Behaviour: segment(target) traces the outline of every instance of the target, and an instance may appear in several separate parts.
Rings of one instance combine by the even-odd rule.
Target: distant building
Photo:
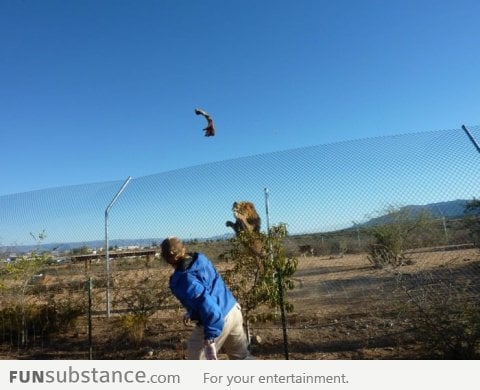
[[[16,253],[12,253],[7,257],[6,262],[12,262],[16,261],[18,257]]]

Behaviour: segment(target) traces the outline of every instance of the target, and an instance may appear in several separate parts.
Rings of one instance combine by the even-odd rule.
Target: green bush
[[[143,314],[137,313],[129,313],[120,317],[115,322],[115,326],[120,332],[120,336],[129,343],[139,347],[144,340],[145,332],[149,319],[149,317]]]
[[[38,340],[43,343],[53,334],[66,331],[74,327],[79,316],[84,313],[84,309],[73,302],[65,300],[55,303],[53,300],[46,304],[24,303],[12,303],[0,310],[0,318],[1,342],[20,347],[29,347],[34,345]]]
[[[225,260],[234,265],[224,273],[225,281],[229,286],[242,307],[247,327],[247,333],[249,337],[249,323],[257,309],[262,307],[277,308],[282,305],[286,311],[293,311],[293,305],[285,299],[286,291],[294,288],[292,277],[296,270],[298,262],[296,258],[287,257],[281,240],[287,235],[286,226],[282,224],[271,228],[269,234],[258,232],[243,232],[231,240],[231,250],[225,254]]]
[[[405,250],[414,247],[423,245],[418,242],[418,237],[423,234],[432,227],[432,218],[426,213],[422,213],[418,215],[414,215],[407,210],[388,207],[383,217],[383,222],[370,227],[364,228],[364,232],[373,240],[367,245],[367,258],[375,268],[383,268],[387,266],[396,267],[403,265],[405,261]]]

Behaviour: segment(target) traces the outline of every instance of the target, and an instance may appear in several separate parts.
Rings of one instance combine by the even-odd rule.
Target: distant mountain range
[[[405,213],[413,218],[417,217],[422,213],[426,213],[433,218],[437,218],[454,219],[466,217],[465,209],[468,202],[470,201],[459,199],[457,200],[429,204],[423,205],[408,205],[400,208],[399,211]],[[379,225],[390,222],[390,219],[388,215],[384,215],[379,217],[373,218],[361,225],[365,226]],[[468,215],[480,214],[480,212],[469,212]]]
[[[0,246],[0,254],[13,252],[20,253],[24,253],[36,250],[37,251],[58,251],[59,253],[66,252],[86,246],[93,249],[103,248],[105,245],[105,240],[94,240],[92,241],[57,243],[48,243],[37,245]],[[140,247],[150,247],[154,243],[159,246],[164,238],[147,238],[145,239],[109,239],[109,247],[115,247],[124,248],[137,246]],[[209,240],[225,240],[233,237],[233,234],[229,233],[228,234],[220,235],[208,238],[202,238],[196,239],[201,242]]]
[[[7,246],[0,247],[0,253],[5,252],[14,252],[23,253],[35,250],[40,251],[58,251],[59,253],[69,251],[86,246],[90,248],[102,248],[106,245],[104,240],[96,240],[92,241],[73,242],[61,243],[48,243],[37,245],[29,245]],[[151,246],[154,241],[159,244],[162,242],[157,239],[113,239],[109,241],[109,247],[121,247],[138,246],[142,247],[147,246]]]
[[[428,213],[432,218],[440,218],[453,219],[462,218],[466,215],[465,210],[468,200],[457,199],[457,200],[421,205],[410,205],[402,207],[398,210],[408,213],[413,218],[424,212]],[[58,250],[60,253],[84,246],[91,248],[99,248],[103,247],[105,242],[102,240],[94,240],[96,241],[61,243],[53,243],[38,245],[27,245],[12,247],[4,246],[0,248],[0,253],[16,252],[21,253],[28,252],[33,250],[50,251]],[[113,239],[109,240],[109,246],[126,247],[137,246],[141,247],[150,246],[154,243],[160,244],[162,239],[156,238],[149,238],[145,239]],[[360,225],[365,226],[379,225],[390,222],[388,215],[383,215],[370,220]],[[233,233],[228,233],[221,235],[214,236],[207,238],[198,238],[198,241],[217,240],[225,240],[233,237]],[[475,213],[469,212],[470,215],[475,214],[480,215],[480,211]]]

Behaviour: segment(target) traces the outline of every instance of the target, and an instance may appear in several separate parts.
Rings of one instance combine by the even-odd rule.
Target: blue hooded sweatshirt
[[[209,259],[203,253],[194,253],[190,261],[185,259],[175,270],[170,279],[169,286],[172,292],[175,296],[187,310],[191,320],[196,321],[203,326],[205,339],[214,339],[220,335],[224,326],[224,318],[237,302],[233,295],[226,285]]]

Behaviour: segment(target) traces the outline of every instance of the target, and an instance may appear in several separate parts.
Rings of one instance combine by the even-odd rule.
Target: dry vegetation
[[[480,297],[480,256],[477,249],[438,252],[427,252],[407,255],[407,265],[395,268],[374,269],[364,254],[316,257],[312,256],[301,257],[295,277],[296,288],[287,295],[294,307],[294,312],[287,315],[290,359],[406,359],[429,358],[479,358],[480,321],[478,317]],[[184,359],[185,343],[190,331],[182,323],[183,310],[168,295],[167,280],[170,270],[157,260],[153,266],[140,259],[117,260],[112,269],[113,279],[112,299],[114,304],[111,319],[105,317],[105,283],[102,263],[95,264],[88,270],[81,264],[52,265],[43,270],[42,277],[29,281],[29,288],[24,300],[25,308],[54,301],[57,316],[63,314],[63,325],[53,329],[35,328],[23,344],[18,335],[8,331],[7,307],[14,299],[11,280],[3,280],[2,311],[0,318],[0,356],[4,359],[89,359],[86,279],[91,275],[93,280],[92,309],[92,343],[93,359]],[[266,310],[257,315],[252,327],[257,342],[251,345],[253,353],[260,359],[284,359],[284,349],[281,326],[276,314]],[[220,261],[216,264],[221,271],[229,265]],[[439,345],[446,338],[451,341],[451,345]]]

